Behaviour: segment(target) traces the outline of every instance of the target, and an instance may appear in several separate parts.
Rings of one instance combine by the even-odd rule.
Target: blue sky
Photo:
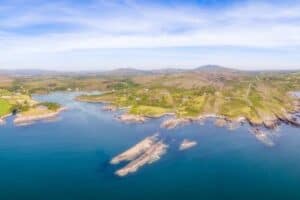
[[[216,64],[235,68],[252,70],[259,69],[300,69],[300,1],[258,0],[195,0],[191,1],[167,0],[155,0],[151,1],[141,0],[11,0],[0,0],[0,68],[12,69],[29,68],[60,70],[100,70],[127,67],[147,69],[168,68],[172,67],[191,68],[207,64]]]

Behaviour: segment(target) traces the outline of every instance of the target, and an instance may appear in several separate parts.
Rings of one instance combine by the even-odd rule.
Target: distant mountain
[[[176,68],[166,68],[164,69],[151,70],[152,73],[157,74],[168,74],[179,73],[187,71],[188,70]]]
[[[143,70],[141,70],[133,68],[120,68],[116,69],[107,71],[99,72],[100,75],[113,76],[129,76],[144,75],[148,75],[153,73],[154,72]]]
[[[154,70],[143,70],[132,68],[121,68],[107,71],[99,72],[101,74],[112,76],[127,76],[146,75],[167,74],[171,74],[189,72],[189,71],[206,72],[212,72],[216,73],[223,72],[239,72],[239,70],[235,70],[235,69],[225,67],[217,65],[206,65],[190,70],[186,69],[174,68],[156,69]]]
[[[13,69],[11,70],[0,70],[0,74],[4,75],[13,76],[37,76],[50,75],[54,75],[63,74],[60,72],[48,70],[29,69]]]
[[[220,74],[224,75],[229,74],[233,74],[238,75],[242,73],[251,75],[255,74],[264,73],[295,73],[300,71],[298,70],[272,70],[266,71],[262,70],[252,71],[248,71],[229,68],[218,65],[205,65],[192,69],[171,68],[157,69],[149,70],[145,70],[133,68],[120,68],[111,70],[103,71],[96,71],[98,70],[90,71],[89,70],[83,71],[58,71],[50,70],[28,69],[16,69],[8,70],[10,69],[2,70],[0,68],[0,75],[12,76],[16,77],[21,76],[21,77],[42,76],[55,76],[59,75],[68,76],[101,76],[124,77],[138,76],[151,75],[160,75],[169,74],[186,73],[190,73],[215,74]]]
[[[166,74],[178,73],[186,71],[187,70],[181,69],[169,68],[163,69],[147,70],[143,70],[132,68],[118,68],[120,69],[116,69],[107,71],[99,72],[100,75],[113,76],[119,76],[124,77],[129,76],[146,75]]]
[[[194,71],[207,72],[238,72],[239,70],[234,69],[221,66],[217,65],[203,65],[205,66],[201,66],[195,69],[194,70]]]

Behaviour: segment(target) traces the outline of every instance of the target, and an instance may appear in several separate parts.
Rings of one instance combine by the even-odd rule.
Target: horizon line
[[[195,70],[199,68],[206,67],[220,67],[226,69],[233,70],[250,72],[261,71],[267,71],[265,72],[271,71],[269,72],[276,71],[300,71],[300,67],[298,68],[289,68],[285,67],[273,69],[265,68],[267,69],[261,68],[263,69],[249,68],[243,69],[235,67],[229,67],[221,65],[213,64],[204,64],[206,65],[202,65],[186,68],[188,67],[170,67],[150,68],[146,69],[142,67],[117,67],[109,69],[80,69],[74,70],[66,69],[51,69],[31,68],[11,68],[13,69],[5,68],[0,68],[0,72],[3,71],[9,71],[7,72],[14,71],[31,71],[52,72],[78,72],[76,73],[85,72],[106,72],[118,70],[122,70],[126,69],[128,70],[149,71],[172,70],[179,70],[186,71]]]

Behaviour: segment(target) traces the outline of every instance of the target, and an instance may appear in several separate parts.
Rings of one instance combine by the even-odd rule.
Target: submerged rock
[[[219,118],[215,119],[215,124],[214,122],[215,126],[219,127],[223,127],[227,126],[228,122],[227,123],[226,119],[222,118]]]
[[[241,125],[241,122],[229,122],[231,123],[227,123],[229,124],[227,125],[229,130],[234,130],[238,129]]]
[[[112,105],[106,105],[102,107],[103,112],[104,111],[115,112],[117,109],[117,107]]]
[[[197,142],[195,141],[191,141],[187,139],[184,139],[181,144],[180,143],[179,150],[183,151],[181,150],[186,150],[193,147],[197,145]]]
[[[258,128],[253,128],[251,131],[255,136],[257,140],[261,142],[267,146],[271,147],[275,145],[274,141],[272,140],[270,135],[268,133],[264,132]]]

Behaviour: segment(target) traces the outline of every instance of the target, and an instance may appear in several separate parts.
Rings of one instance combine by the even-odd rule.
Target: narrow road
[[[247,90],[245,98],[248,99],[249,95],[252,85],[252,83],[250,83]]]

